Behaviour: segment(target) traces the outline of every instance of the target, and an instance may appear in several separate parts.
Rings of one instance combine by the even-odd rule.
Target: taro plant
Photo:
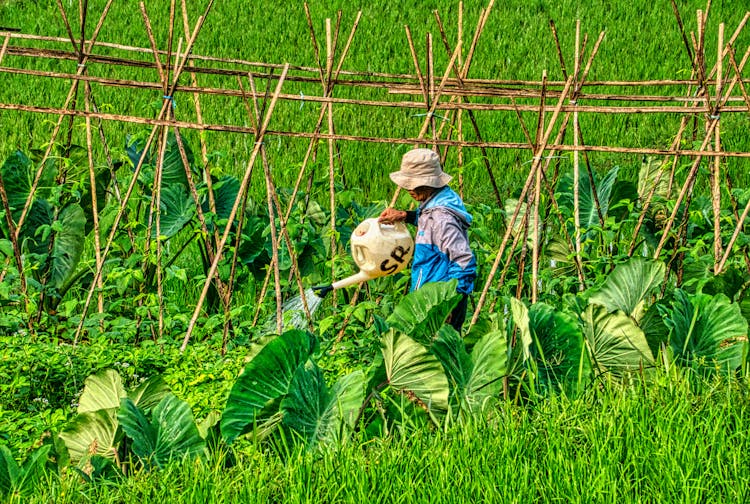
[[[66,447],[70,461],[89,476],[94,469],[101,472],[113,463],[122,469],[124,462],[132,458],[138,460],[146,467],[163,468],[169,461],[185,457],[202,456],[206,454],[205,440],[200,435],[189,405],[173,395],[160,377],[153,377],[127,392],[117,371],[106,369],[88,377],[78,405],[78,414],[58,435]]]
[[[20,498],[31,494],[34,490],[35,486],[45,473],[48,460],[48,455],[51,445],[44,445],[32,451],[23,463],[17,463],[8,447],[0,444],[0,496],[10,502],[15,500],[21,502]]]
[[[725,373],[731,373],[740,367],[747,353],[748,331],[748,323],[741,313],[740,305],[733,303],[723,294],[712,295],[700,293],[691,295],[680,289],[676,289],[671,305],[658,305],[659,312],[664,320],[664,326],[668,330],[663,340],[673,361],[678,364],[703,373],[715,371]]]
[[[258,436],[283,435],[286,439],[299,440],[309,449],[344,442],[354,430],[354,423],[364,398],[365,390],[365,375],[360,371],[355,371],[338,379],[333,386],[328,386],[321,370],[313,358],[317,346],[315,337],[309,332],[293,329],[273,338],[250,360],[232,388],[222,415],[220,426],[222,436],[229,444],[239,436],[251,432]]]
[[[87,271],[79,266],[87,235],[93,230],[93,208],[88,169],[83,159],[80,147],[72,146],[66,157],[55,160],[48,159],[42,167],[41,177],[25,219],[19,231],[19,246],[23,259],[25,271],[18,274],[30,274],[30,285],[41,295],[40,312],[45,309],[53,312],[65,294]],[[13,221],[18,222],[30,193],[37,169],[34,162],[21,151],[16,151],[5,161],[0,169]],[[98,207],[100,212],[105,204],[105,192],[110,180],[110,170],[101,170],[95,174]],[[5,244],[9,244],[10,236],[6,221],[0,223],[0,233]],[[12,253],[10,246],[0,248],[0,253],[7,255]]]
[[[464,339],[450,326],[445,324],[445,320],[459,300],[455,290],[455,281],[430,283],[404,297],[386,321],[389,328],[382,337],[382,361],[376,364],[371,382],[373,389],[371,396],[381,405],[380,410],[390,412],[390,417],[381,419],[387,428],[388,423],[406,425],[424,415],[434,425],[447,425],[453,422],[467,421],[484,411],[502,389],[502,380],[506,372],[507,348],[505,336],[496,318],[489,322],[484,321]]]

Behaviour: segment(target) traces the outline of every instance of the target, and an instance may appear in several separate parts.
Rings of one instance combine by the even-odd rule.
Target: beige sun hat
[[[418,148],[405,153],[402,159],[400,170],[389,174],[392,181],[399,186],[407,190],[412,190],[418,187],[423,186],[435,188],[441,188],[447,185],[453,177],[444,172],[441,166],[439,157],[434,151],[424,148]]]

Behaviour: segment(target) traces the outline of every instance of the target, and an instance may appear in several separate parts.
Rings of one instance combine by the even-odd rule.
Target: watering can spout
[[[332,290],[333,290],[333,286],[330,284],[326,285],[323,285],[313,286],[312,289],[314,293],[317,297],[322,299],[323,298]]]

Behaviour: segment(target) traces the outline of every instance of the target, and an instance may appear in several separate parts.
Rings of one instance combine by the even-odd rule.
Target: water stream
[[[302,330],[308,327],[307,321],[304,309],[303,299],[301,295],[297,295],[284,302],[282,306],[282,313],[283,331],[294,329],[298,329]],[[323,299],[315,294],[312,288],[309,288],[304,291],[304,295],[311,317],[313,316],[321,304]],[[268,318],[264,326],[271,332],[276,332],[276,320],[275,313]]]

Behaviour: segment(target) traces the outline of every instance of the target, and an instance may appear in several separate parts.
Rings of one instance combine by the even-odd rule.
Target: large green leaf
[[[587,170],[583,169],[579,173],[579,220],[581,227],[584,231],[593,226],[600,226],[600,221],[592,186]],[[608,212],[612,190],[616,181],[619,168],[614,166],[606,175],[600,179],[595,174],[596,192],[602,216],[606,217]],[[558,186],[560,195],[558,201],[561,207],[565,209],[567,214],[572,216],[574,207],[573,194],[573,177],[569,176],[562,179]]]
[[[478,340],[469,354],[460,335],[450,326],[445,325],[440,331],[431,349],[442,363],[451,386],[451,407],[459,414],[471,415],[481,410],[487,398],[497,395],[502,388],[501,378],[506,375],[507,347],[503,331],[492,331],[485,334]]]
[[[177,184],[169,186],[164,186],[161,192],[160,219],[160,230],[161,236],[168,239],[174,236],[189,224],[192,220],[196,212],[195,203],[188,191],[184,186]],[[156,237],[156,227],[152,227],[152,236]]]
[[[290,387],[289,392],[281,402],[281,409],[284,413],[283,423],[303,438],[309,448],[321,444],[328,445],[335,444],[346,439],[353,428],[353,421],[362,404],[365,394],[365,376],[360,370],[341,378],[333,388],[329,389],[319,367],[311,362],[306,366],[301,366],[297,371]]]
[[[176,185],[180,185],[186,188],[188,187],[187,176],[183,161],[175,135],[170,132],[167,145],[162,172],[162,183],[163,187],[170,187]],[[188,164],[188,168],[191,173],[195,171],[193,167],[194,159],[191,147],[183,135],[181,138]]]
[[[519,234],[524,232],[523,219],[527,211],[528,207],[527,203],[525,202],[520,204],[520,208],[512,227],[512,235],[514,238]],[[510,221],[519,205],[518,199],[513,198],[507,198],[504,203],[505,223],[506,227],[510,226]],[[533,227],[529,227],[529,231],[526,237],[526,246],[533,249],[535,240],[538,238],[538,233],[533,233]],[[532,207],[530,215],[533,215],[534,207]]]
[[[231,211],[239,193],[240,187],[240,182],[235,176],[224,176],[213,184],[214,200],[216,211],[216,217],[219,219],[228,219],[231,213]],[[210,208],[207,197],[202,206],[203,212],[208,212]]]
[[[741,364],[743,349],[747,343],[748,323],[741,313],[739,304],[733,303],[723,294],[712,296],[705,294],[690,295],[679,289],[674,292],[674,299],[671,310],[660,307],[664,317],[664,322],[670,330],[670,346],[677,362],[690,365],[703,364],[726,371],[734,370]]]
[[[584,334],[592,362],[597,374],[610,373],[617,378],[645,367],[652,367],[654,359],[643,332],[628,315],[620,311],[610,313],[605,307],[598,305],[589,305],[582,315],[584,326]]]
[[[14,459],[10,451],[6,446],[2,445],[0,448],[0,496],[12,494],[21,495],[25,496],[33,492],[34,488],[44,471],[51,445],[44,445],[34,450],[28,457],[20,467]]]
[[[8,447],[4,445],[0,445],[0,497],[9,494],[14,488],[19,477],[20,468],[19,467]]]
[[[502,389],[502,379],[507,373],[507,361],[508,357],[507,342],[503,330],[493,330],[485,334],[474,346],[471,352],[472,372],[467,383],[466,389],[468,393],[469,403],[479,404],[488,396],[496,396]]]
[[[79,205],[73,204],[66,206],[60,213],[58,219],[59,231],[54,234],[54,240],[48,285],[57,288],[62,287],[75,272],[84,248],[86,219],[83,211]]]
[[[383,346],[382,351],[387,378],[391,388],[403,394],[411,400],[416,402],[430,411],[436,410],[442,412],[448,409],[449,388],[448,380],[441,364],[435,356],[429,352],[427,348],[408,336],[392,329],[383,336]]]
[[[45,257],[49,250],[52,237],[52,226],[54,222],[54,209],[50,203],[46,200],[37,198],[33,202],[21,229],[20,234],[20,238],[22,247],[25,251]]]
[[[14,151],[4,162],[0,169],[5,189],[14,220],[17,221],[29,194],[32,183],[32,165],[27,156],[20,151]]]
[[[532,353],[537,361],[538,380],[541,388],[562,388],[567,394],[574,394],[580,391],[587,381],[591,367],[588,357],[585,352],[583,334],[575,318],[568,314],[556,310],[552,307],[543,303],[538,303],[531,306],[529,310],[529,326],[534,343],[531,347]]]
[[[298,368],[306,362],[314,350],[315,338],[307,331],[293,330],[286,332],[269,342],[247,365],[243,373],[239,376],[230,393],[221,419],[221,433],[229,443],[255,423],[259,423],[263,420],[256,417],[266,405],[286,395]]]
[[[122,398],[126,397],[126,392],[120,375],[115,370],[109,369],[104,369],[86,378],[84,382],[84,388],[80,398],[77,410],[79,414],[101,410],[119,409]]]
[[[456,281],[440,282],[429,283],[406,295],[394,309],[392,314],[386,319],[389,326],[396,329],[417,341],[427,344],[434,338],[438,331],[445,323],[448,316],[460,300],[460,295],[456,291]]]
[[[117,409],[98,409],[100,410],[86,412],[78,415],[64,427],[59,436],[63,441],[68,450],[70,459],[74,464],[91,455],[100,455],[113,461],[116,452],[118,423],[116,415]]]
[[[451,407],[458,412],[467,405],[467,385],[472,374],[473,366],[470,356],[461,337],[453,327],[445,324],[439,331],[431,346],[430,350],[438,359],[442,365],[450,386],[451,396]]]
[[[189,405],[172,394],[168,394],[153,410],[150,422],[141,409],[129,398],[124,398],[118,414],[118,418],[123,429],[132,442],[132,450],[140,459],[149,464],[164,468],[170,461],[187,457],[189,458],[206,455],[206,447],[204,439],[200,436]]]
[[[623,311],[639,323],[645,311],[645,306],[648,296],[662,284],[666,269],[664,263],[637,257],[633,257],[623,264],[618,265],[601,286],[594,290],[588,302],[606,307],[610,312]]]
[[[517,375],[531,356],[531,346],[533,342],[529,325],[529,315],[528,308],[519,300],[515,298],[510,298],[509,302],[512,323],[507,325],[506,330],[508,341],[513,345],[510,351],[508,366],[508,375]]]
[[[669,179],[669,171],[667,165],[663,159],[649,156],[643,160],[639,171],[638,184],[638,196],[643,202],[648,197],[652,190],[654,191],[652,202],[662,200],[668,199]]]
[[[140,408],[148,412],[161,402],[162,399],[171,393],[169,387],[165,382],[162,377],[157,375],[150,378],[143,382],[135,389],[127,393],[127,396]]]

